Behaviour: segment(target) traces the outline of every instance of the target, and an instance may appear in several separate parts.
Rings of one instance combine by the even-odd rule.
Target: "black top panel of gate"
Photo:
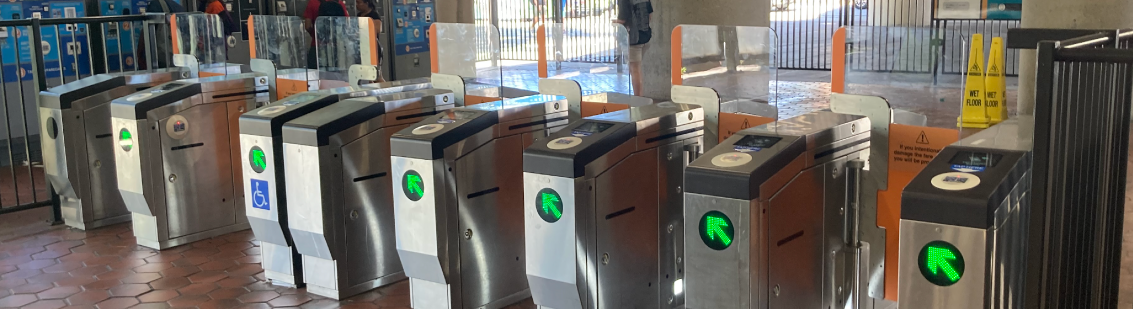
[[[112,116],[118,118],[145,119],[148,111],[173,103],[177,102],[201,93],[201,84],[197,82],[176,81],[167,83],[112,101],[111,110]]]
[[[444,149],[468,138],[475,134],[498,124],[499,114],[494,111],[465,108],[454,108],[429,117],[394,134],[391,139],[391,155],[395,156],[429,160],[439,159],[444,156]]]
[[[1026,151],[1005,150],[953,145],[944,148],[903,190],[901,204],[901,219],[984,229],[994,226],[995,211],[1009,195],[1030,168],[1030,157]]]
[[[523,161],[524,171],[538,174],[570,178],[580,177],[584,175],[586,165],[596,160],[635,137],[637,132],[636,123],[613,122],[587,119],[575,122],[544,139],[537,140],[524,151]]]
[[[240,116],[240,133],[261,136],[280,136],[282,132],[282,125],[289,121],[339,101],[339,94],[307,92],[293,95],[277,102],[248,112]]]
[[[727,139],[719,145],[707,151],[696,160],[690,163],[685,173],[687,192],[743,200],[752,200],[759,197],[759,186],[806,151],[805,139],[797,136],[774,136],[742,131]],[[736,166],[721,166],[716,163],[717,158],[729,158],[728,155],[743,156],[741,160],[747,160],[746,156],[750,156],[750,162],[738,161]]]
[[[126,85],[126,79],[121,76],[116,76],[105,74],[91,76],[50,88],[40,93],[40,103],[41,107],[60,109],[70,109],[73,101],[88,97]]]

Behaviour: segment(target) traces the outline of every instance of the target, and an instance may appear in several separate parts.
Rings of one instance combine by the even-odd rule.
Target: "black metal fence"
[[[559,23],[563,25],[563,31],[565,40],[562,60],[572,62],[592,62],[613,63],[616,59],[616,46],[615,31],[611,23],[617,16],[616,0],[479,0],[475,2],[476,11],[475,16],[477,25],[495,25],[501,33],[501,58],[505,60],[516,60],[533,61],[537,60],[536,26],[542,24],[549,25]]]
[[[1009,46],[1016,48],[1037,48],[1033,185],[1031,199],[1034,215],[1031,222],[1025,308],[1116,308],[1118,299],[1130,134],[1130,114],[1133,101],[1133,32],[1033,29],[1019,29],[1010,33]]]
[[[40,148],[37,95],[39,91],[96,74],[139,70],[149,67],[164,67],[171,62],[165,14],[147,14],[143,15],[16,20],[0,21],[0,97],[3,101],[3,122],[0,128],[0,214],[58,204],[57,198],[45,178]],[[56,210],[56,222],[61,219]]]

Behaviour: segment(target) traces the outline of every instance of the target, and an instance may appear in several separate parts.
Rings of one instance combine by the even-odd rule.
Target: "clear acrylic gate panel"
[[[613,92],[627,94],[633,94],[629,69],[629,38],[627,30],[623,25],[614,23],[607,26],[599,26],[594,29],[581,29],[558,23],[545,26],[541,39],[545,40],[545,61],[546,77],[554,79],[567,79],[577,81],[585,93]],[[524,88],[531,88],[535,80],[528,80],[529,72],[524,72]],[[597,46],[590,46],[586,44],[597,44]]]
[[[227,55],[224,28],[220,18],[216,15],[199,13],[179,13],[172,16],[177,31],[174,54],[182,54],[191,56],[196,59],[201,66],[224,63]]]
[[[464,24],[454,23],[434,23],[430,32],[431,40],[435,40],[435,47],[432,51],[433,63],[433,73],[459,76],[464,80],[468,92],[465,96],[494,96],[498,98],[504,83],[501,67],[502,63],[500,59],[500,34],[498,29],[491,25]],[[474,104],[475,100],[465,104]]]
[[[345,86],[348,79],[350,67],[356,65],[376,66],[378,62],[377,34],[374,21],[367,17],[329,17],[325,16],[316,18],[315,25],[315,45],[317,69],[320,73],[325,84],[319,88],[328,88],[325,81],[344,81],[341,86]]]

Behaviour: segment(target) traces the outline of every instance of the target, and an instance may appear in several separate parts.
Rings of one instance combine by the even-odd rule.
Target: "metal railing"
[[[615,63],[617,60],[615,31],[611,24],[617,17],[617,0],[477,0],[475,6],[476,23],[480,25],[495,25],[501,32],[501,59],[506,60],[536,61],[538,53],[535,30],[537,25],[563,24],[565,35],[573,40],[563,52],[563,61],[580,62]]]
[[[1036,48],[1034,167],[1031,201],[1034,208],[1029,235],[1028,269],[1025,308],[1113,308],[1117,306],[1129,149],[1131,111],[1133,103],[1133,32],[1125,31],[1055,30],[1049,29],[1016,29],[1009,34],[1009,47]]]
[[[142,15],[12,20],[0,21],[0,35],[7,44],[0,47],[0,96],[3,101],[3,124],[0,128],[0,196],[0,214],[54,205],[54,220],[61,224],[58,197],[45,178],[40,147],[37,94],[51,87],[98,74],[166,67],[171,61],[166,14],[146,14]]]

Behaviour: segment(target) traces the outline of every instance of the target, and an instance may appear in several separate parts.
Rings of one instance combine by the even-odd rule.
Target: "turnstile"
[[[685,173],[686,185],[683,236],[685,240],[685,279],[686,307],[691,309],[754,308],[846,308],[850,297],[855,250],[847,247],[852,221],[848,219],[853,212],[847,203],[857,171],[851,168],[850,160],[867,157],[870,144],[870,120],[864,117],[824,112],[815,112],[737,132],[690,164]]]
[[[523,150],[537,139],[546,137],[550,131],[568,124],[568,102],[564,96],[536,95],[456,108],[426,119],[396,133],[391,140],[394,201],[398,254],[410,280],[412,308],[502,308],[528,297],[530,293],[524,272],[523,209],[523,188],[513,182],[523,177],[521,164]]]
[[[294,286],[303,284],[300,259],[288,228],[286,196],[283,185],[285,178],[284,172],[282,128],[284,123],[345,99],[429,88],[428,79],[411,80],[346,87],[301,93],[246,113],[240,117],[240,153],[244,154],[242,164],[243,183],[247,184],[244,190],[245,208],[251,228],[260,244],[266,278],[274,284]]]
[[[1018,116],[977,133],[943,149],[903,190],[901,206],[899,264],[899,308],[1024,308],[1023,299],[1025,284],[1026,274],[1031,181],[1033,117]]]
[[[335,299],[343,299],[405,278],[395,245],[393,195],[390,178],[390,137],[396,132],[423,118],[452,107],[455,98],[450,90],[426,89],[407,92],[345,100],[285,123],[283,129],[283,149],[288,226],[298,252],[302,255],[303,275],[308,292]]]
[[[39,119],[44,138],[42,142],[45,174],[59,195],[61,214],[67,225],[79,229],[90,229],[130,220],[130,212],[126,207],[118,190],[110,118],[110,101],[131,94],[139,90],[180,78],[180,69],[173,69],[95,75],[48,89],[39,94]]]
[[[249,73],[169,82],[114,101],[110,104],[115,145],[114,149],[119,190],[128,209],[132,212],[133,231],[139,245],[161,250],[249,227],[242,202],[242,176],[234,164],[241,161],[242,154],[238,152],[239,115],[266,103],[268,97],[267,76]]]
[[[577,308],[678,308],[684,304],[674,287],[682,271],[682,236],[673,229],[682,226],[683,201],[680,197],[684,169],[689,157],[686,146],[697,144],[703,136],[704,112],[700,106],[667,102],[633,108],[590,117],[577,121],[526,149],[523,156],[524,210],[527,277],[535,303],[544,308],[566,309]]]

